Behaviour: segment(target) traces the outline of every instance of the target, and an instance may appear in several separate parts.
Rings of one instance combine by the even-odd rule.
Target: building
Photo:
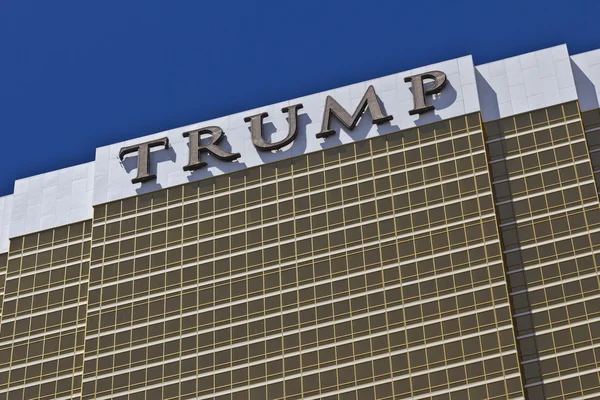
[[[15,181],[14,194],[0,198],[0,400],[27,399],[406,399],[595,399],[600,397],[600,207],[596,171],[600,171],[600,50],[571,56],[563,45],[475,67],[468,56],[96,149],[94,162]]]

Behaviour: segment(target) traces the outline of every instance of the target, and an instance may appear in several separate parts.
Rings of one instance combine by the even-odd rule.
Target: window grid
[[[592,396],[599,392],[600,312],[600,207],[597,194],[600,175],[600,110],[580,113],[576,101],[484,124],[473,114],[94,207],[94,219],[12,239],[9,253],[0,255],[0,399],[65,397],[114,398],[130,390],[129,399],[199,397],[221,399],[262,398],[416,398],[475,399],[544,398],[553,399]]]
[[[232,391],[230,397],[290,398],[320,396],[370,383],[381,398],[412,396],[493,379],[505,373],[519,373],[494,206],[479,114],[472,115],[359,142],[227,175],[95,207],[91,265],[83,398],[112,397],[131,389],[130,398],[172,398]],[[473,397],[489,391],[490,398],[515,398],[523,395],[519,378],[454,392]],[[374,381],[403,376],[399,371],[420,376],[375,387]],[[477,332],[490,329],[490,339],[478,337]],[[440,365],[440,373],[417,374]],[[448,369],[447,362],[466,362],[460,367]],[[437,346],[435,351],[418,350],[418,346]],[[478,362],[468,360],[491,355],[489,360]],[[248,390],[243,387],[260,383],[259,388]],[[143,390],[154,383],[162,387]]]
[[[0,383],[0,398],[19,398],[36,399],[57,398],[80,393],[83,366],[88,269],[89,250],[92,221],[88,221],[12,239],[8,259],[2,320],[0,328],[0,373],[3,378]]]
[[[594,325],[586,322],[598,317],[597,308],[600,304],[594,297],[600,297],[597,259],[593,255],[579,258],[572,256],[597,250],[600,243],[600,235],[593,231],[599,227],[600,217],[597,189],[577,102],[573,102],[497,121],[485,125],[491,159],[490,167],[493,178],[502,242],[509,275],[511,298],[515,312],[515,323],[526,388],[529,398],[556,398],[600,391],[597,381],[591,386],[590,380],[562,379],[566,375],[588,371],[598,367],[594,349],[582,351],[577,350],[598,343],[600,333]],[[505,138],[511,134],[533,130],[535,131]],[[545,263],[543,268],[522,268]],[[544,383],[549,380],[556,379],[555,383]]]

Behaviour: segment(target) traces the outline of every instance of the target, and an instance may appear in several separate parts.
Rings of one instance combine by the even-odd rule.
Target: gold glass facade
[[[597,398],[600,388],[596,350],[600,334],[600,288],[598,278],[600,227],[600,210],[593,168],[600,169],[594,131],[600,130],[600,112],[580,113],[576,101],[484,124],[479,113],[472,114],[96,206],[92,220],[11,239],[9,254],[0,255],[0,399],[408,399],[530,399]]]
[[[258,399],[410,398],[493,399],[521,398],[523,393],[480,116],[475,114],[412,129],[97,207],[94,218],[83,388],[83,399],[143,398]]]
[[[600,261],[600,211],[596,186],[577,102],[573,102],[497,121],[486,125],[491,167],[505,258],[526,390],[529,399],[598,398],[600,389],[599,374],[600,360],[597,346],[600,341],[600,290],[598,276]]]
[[[74,224],[12,239],[8,256],[0,330],[0,399],[64,399],[79,398],[81,391],[89,261],[91,238],[91,222]]]

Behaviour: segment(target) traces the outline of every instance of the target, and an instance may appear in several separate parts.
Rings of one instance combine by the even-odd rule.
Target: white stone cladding
[[[477,66],[476,72],[478,91],[482,115],[484,122],[491,121],[575,100],[577,99],[577,93],[569,56],[566,44]]]
[[[15,237],[92,218],[93,209],[92,204],[95,162],[88,163],[62,169],[18,180],[15,182],[9,232],[10,237]]]
[[[9,232],[11,219],[13,200],[13,195],[7,195],[9,196],[0,197],[0,253],[4,253],[8,251],[9,245],[9,239],[10,235]]]
[[[576,55],[570,57],[574,77],[577,90],[577,93],[580,104],[581,111],[587,111],[600,108],[600,49],[599,49]]]

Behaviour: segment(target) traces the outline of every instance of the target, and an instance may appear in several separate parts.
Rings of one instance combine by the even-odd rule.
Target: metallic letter
[[[169,141],[167,137],[126,147],[121,148],[119,154],[120,161],[123,161],[125,155],[136,152],[138,153],[137,176],[131,180],[133,184],[147,181],[156,178],[156,174],[150,174],[149,172],[150,156],[149,158],[150,148],[154,147],[163,146],[167,149],[169,148]]]
[[[446,74],[440,71],[430,71],[425,73],[403,78],[405,82],[411,82],[413,91],[414,103],[414,109],[408,111],[410,115],[419,114],[435,109],[433,105],[427,105],[425,95],[439,94],[447,82]],[[430,79],[434,80],[433,86],[425,91],[423,80]]]
[[[351,130],[357,125],[359,118],[364,112],[368,106],[374,123],[379,125],[394,118],[390,115],[383,115],[382,111],[373,86],[370,85],[353,114],[351,115],[330,96],[327,97],[323,117],[321,132],[316,134],[316,138],[327,137],[335,133],[335,130],[329,128],[330,120],[332,114],[336,116],[339,121],[347,128]]]
[[[207,152],[221,160],[228,161],[232,161],[242,156],[240,153],[230,153],[217,146],[223,137],[223,133],[222,129],[216,126],[211,126],[183,133],[183,137],[189,137],[189,164],[183,167],[184,172],[198,169],[206,165],[207,163],[198,159],[201,152]],[[200,136],[204,134],[212,134],[210,144],[200,146]]]
[[[251,122],[252,141],[255,147],[260,150],[267,151],[280,149],[293,141],[297,134],[297,114],[298,110],[303,108],[303,104],[299,104],[281,108],[283,113],[287,112],[289,116],[289,128],[288,135],[282,140],[278,142],[270,143],[265,142],[263,138],[263,119],[269,115],[265,112],[244,118],[244,122]]]

